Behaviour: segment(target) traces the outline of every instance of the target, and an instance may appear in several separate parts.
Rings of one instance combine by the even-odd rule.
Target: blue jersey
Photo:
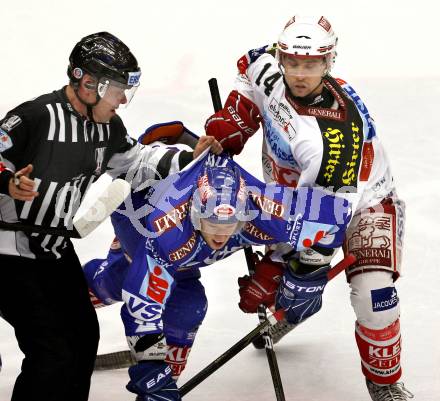
[[[351,218],[351,209],[348,201],[316,188],[300,188],[296,190],[276,184],[265,184],[248,173],[227,156],[216,156],[208,154],[190,164],[181,172],[168,177],[149,189],[143,212],[149,213],[142,224],[136,224],[137,232],[132,238],[143,239],[144,246],[133,247],[132,263],[122,286],[122,297],[125,302],[121,312],[127,336],[155,333],[163,331],[162,316],[163,309],[175,285],[175,278],[227,257],[236,251],[248,245],[267,245],[277,243],[287,243],[295,250],[300,251],[317,243],[321,246],[335,248],[340,246],[344,240],[345,229]],[[195,189],[194,178],[199,176],[206,163],[222,166],[228,165],[240,169],[249,198],[249,207],[248,220],[241,231],[231,237],[222,249],[214,250],[210,248],[199,231],[195,230],[190,216],[191,200]]]

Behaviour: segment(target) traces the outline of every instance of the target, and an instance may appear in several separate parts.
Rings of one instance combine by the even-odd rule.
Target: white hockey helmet
[[[336,54],[336,47],[338,39],[335,34],[328,20],[323,16],[299,16],[295,15],[288,21],[279,37],[277,45],[277,57],[280,62],[281,54],[285,54],[291,56],[300,58],[305,57],[321,57],[325,56],[327,64],[327,73],[333,65]]]

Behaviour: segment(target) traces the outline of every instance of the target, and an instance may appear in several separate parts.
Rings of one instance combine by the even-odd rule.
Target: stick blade
[[[130,351],[121,351],[105,354],[101,354],[97,355],[95,363],[94,370],[102,371],[103,370],[108,370],[121,369],[129,367],[136,364],[136,360],[132,355]]]
[[[127,181],[121,179],[117,179],[112,182],[85,213],[78,218],[75,218],[73,222],[74,228],[78,233],[81,238],[86,236],[99,226],[106,218],[110,216],[125,199],[130,194],[131,186]]]

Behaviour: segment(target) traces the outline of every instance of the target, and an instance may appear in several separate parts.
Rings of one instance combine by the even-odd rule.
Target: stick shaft
[[[182,396],[186,394],[202,382],[239,353],[245,348],[271,324],[273,324],[280,320],[284,317],[284,312],[281,308],[259,325],[220,356],[183,385],[179,390]],[[331,269],[327,274],[328,279],[331,280],[355,262],[356,258],[352,255],[348,255],[340,262]]]
[[[279,369],[276,355],[275,351],[273,347],[273,341],[268,326],[261,335],[264,340],[265,346],[265,350],[270,371],[275,393],[277,401],[285,401],[285,396],[281,377]],[[255,274],[255,264],[254,255],[251,247],[246,247],[244,250],[246,258],[247,265],[250,275]],[[257,312],[260,324],[264,322],[267,318],[266,309],[264,305],[260,305],[257,310]]]
[[[273,348],[273,342],[268,330],[264,330],[263,337],[265,341],[265,349],[276,396],[277,401],[285,401],[285,397],[281,378],[277,361],[276,354]],[[216,78],[211,78],[208,82],[212,101],[214,109],[217,112],[222,108],[222,104],[218,84]],[[255,270],[255,263],[254,263],[252,247],[251,246],[244,248],[244,250],[247,264],[249,272],[252,276]],[[266,313],[264,305],[260,305],[258,308],[258,315],[260,324],[266,320]]]
[[[235,344],[223,354],[211,363],[182,386],[178,389],[181,396],[185,395],[208,377],[250,344],[254,338],[256,338],[266,327],[270,325],[270,321],[266,319],[266,321],[255,328],[249,333],[239,341]]]
[[[129,195],[130,189],[130,184],[123,180],[115,179],[85,212],[81,217],[73,219],[73,229],[58,227],[53,227],[35,226],[20,222],[16,222],[12,223],[0,221],[0,230],[17,231],[22,231],[26,233],[32,233],[59,236],[69,238],[82,238],[89,234],[103,222],[124,200]]]
[[[16,222],[12,223],[0,221],[0,229],[10,231],[21,231],[27,233],[33,233],[51,235],[60,236],[68,238],[81,238],[80,234],[75,230],[71,230],[60,228],[53,227],[33,226],[25,224],[26,223]]]
[[[211,96],[212,101],[215,112],[219,111],[222,107],[222,104],[216,78],[211,78],[208,82],[210,90]]]

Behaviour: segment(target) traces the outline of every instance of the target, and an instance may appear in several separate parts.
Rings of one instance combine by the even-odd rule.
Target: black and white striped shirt
[[[177,152],[161,147],[154,148],[140,144],[129,136],[119,116],[113,117],[109,123],[94,123],[84,118],[73,109],[66,96],[65,88],[24,103],[7,113],[6,117],[0,121],[0,182],[2,175],[7,176],[31,163],[35,167],[32,174],[39,196],[30,201],[25,202],[14,200],[8,196],[3,184],[0,196],[0,221],[11,222],[21,221],[29,225],[52,227],[71,227],[73,217],[90,185],[105,171],[113,177],[124,175],[131,182],[133,187],[161,178],[180,169],[192,159],[192,153],[184,151]],[[0,254],[14,255],[32,258],[60,258],[66,245],[65,237],[0,230]]]

